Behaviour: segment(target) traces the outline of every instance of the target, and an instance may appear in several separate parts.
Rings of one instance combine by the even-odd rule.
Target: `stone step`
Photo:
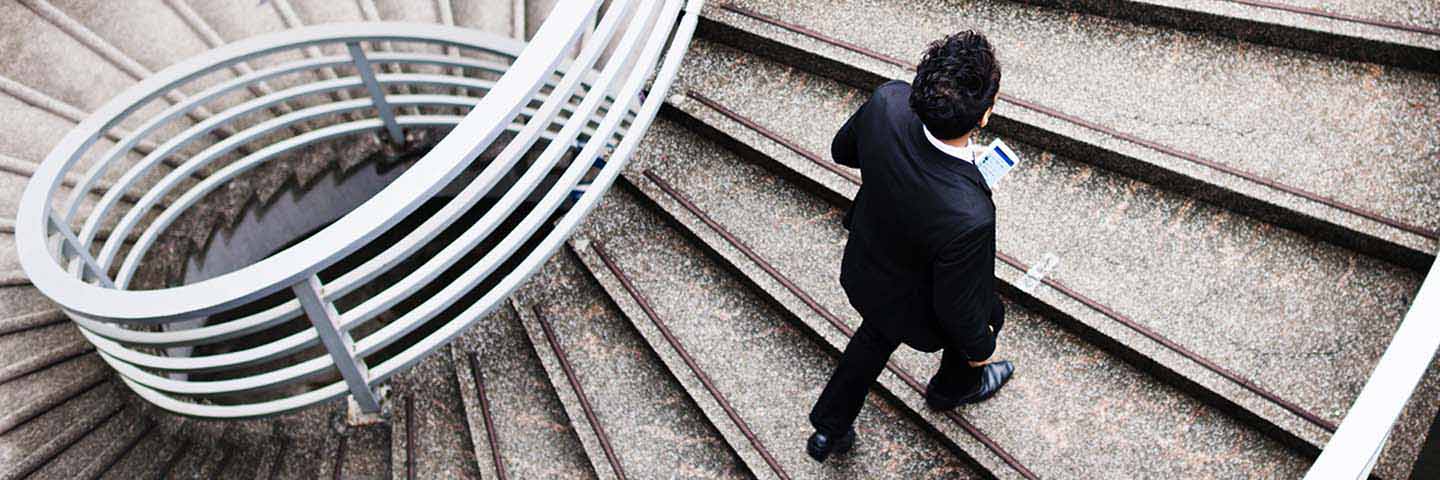
[[[181,434],[184,446],[168,459],[163,470],[163,478],[181,478],[192,479],[215,478],[233,452],[226,440],[229,435],[230,425],[214,421],[197,419],[187,423]]]
[[[812,431],[805,418],[834,366],[834,354],[783,317],[769,302],[711,260],[630,193],[614,189],[592,215],[572,247],[586,267],[687,392],[755,475],[762,478],[810,478],[822,475],[837,475],[851,478],[976,477],[984,474],[971,468],[968,456],[945,437],[933,435],[924,422],[917,422],[904,404],[881,395],[871,396],[856,426],[860,437],[856,450],[821,465],[804,454],[805,441]]]
[[[1426,74],[1394,68],[1362,64],[1198,34],[1181,33],[1013,3],[981,3],[962,11],[930,4],[915,6],[892,2],[840,6],[829,0],[782,6],[767,0],[748,0],[707,8],[701,27],[702,38],[726,42],[868,90],[889,78],[911,80],[913,66],[927,42],[955,31],[974,28],[990,33],[1007,72],[990,130],[1284,227],[1422,271],[1427,270],[1439,245],[1440,173],[1429,160],[1440,147],[1428,141],[1433,106],[1412,99],[1432,97],[1439,84]],[[873,19],[892,24],[860,29],[847,26]],[[772,95],[753,95],[752,101],[770,102]]]
[[[55,458],[72,445],[90,434],[117,414],[123,409],[125,395],[121,395],[116,384],[108,383],[100,388],[93,389],[38,417],[0,435],[0,478],[7,479],[24,478]]]
[[[1157,27],[1193,31],[1210,32],[1251,42],[1293,48],[1365,62],[1374,62],[1433,72],[1440,68],[1440,10],[1417,0],[1403,0],[1374,2],[1254,1],[1229,1],[1189,2],[1170,0],[1021,0],[1026,3],[1152,25]]]
[[[111,378],[111,371],[97,355],[83,355],[1,384],[0,385],[0,404],[7,405],[7,409],[0,415],[0,433],[6,432],[46,413],[80,395],[101,386],[106,378]]]
[[[341,436],[336,434],[336,425],[343,413],[343,402],[331,402],[322,407],[315,408],[277,418],[274,422],[271,442],[277,445],[276,461],[266,465],[268,469],[267,478],[334,478],[335,457]]]
[[[343,427],[335,449],[332,453],[331,471],[335,478],[393,478],[394,467],[392,463],[391,446],[395,440],[391,435],[392,431],[389,424],[358,427]]]
[[[392,415],[388,422],[392,429],[391,460],[393,478],[482,478],[470,439],[463,399],[460,395],[457,372],[452,363],[452,355],[442,352],[428,358],[389,381]]]
[[[0,335],[8,334],[30,329],[39,328],[64,322],[69,320],[61,310],[54,309],[17,315],[0,319]]]
[[[271,473],[271,466],[282,453],[274,431],[274,422],[263,420],[258,421],[250,420],[235,423],[231,428],[227,429],[226,435],[222,440],[222,458],[212,478],[223,479],[247,479],[264,478]]]
[[[660,478],[674,475],[691,478],[754,478],[741,461],[646,344],[571,254],[557,254],[520,295],[525,301],[514,306],[526,328],[534,350],[546,368],[550,383],[560,398],[587,451],[596,472],[607,478]]]
[[[1007,137],[1026,162],[995,193],[1000,225],[997,277],[1010,290],[1029,264],[1052,252],[1062,260],[1047,287],[1015,298],[1082,333],[1088,339],[1238,417],[1252,421],[1282,441],[1315,453],[1356,395],[1405,310],[1420,278],[1414,272],[1304,237],[1032,147]],[[836,166],[821,154],[835,130],[868,93],[731,50],[698,44],[687,59],[693,61],[671,110],[681,121],[719,139],[726,146],[844,207],[860,181],[856,172]],[[1390,446],[1385,469],[1407,469],[1437,405],[1428,388],[1440,388],[1434,367],[1399,427],[1415,434]],[[746,97],[752,91],[785,91],[788,101],[761,103]],[[709,106],[684,95],[685,90],[703,91]],[[723,83],[702,72],[729,71]],[[739,113],[727,118],[712,106]]]
[[[94,347],[83,338],[75,327],[67,322],[55,325],[22,331],[0,337],[0,383],[4,383],[92,351]]]
[[[482,478],[596,478],[583,447],[560,402],[550,385],[543,366],[528,344],[523,325],[510,308],[498,308],[451,345],[457,381],[460,385],[470,437]]]
[[[1150,376],[1030,310],[1010,302],[999,356],[1017,362],[1017,377],[994,400],[960,410],[960,415],[1042,478],[1063,478],[1089,474],[1105,477],[1227,477],[1260,470],[1277,477],[1300,475],[1307,461],[1280,444]],[[693,135],[674,131],[667,153],[683,152],[683,161],[659,162],[645,176],[629,175],[626,180],[712,254],[740,273],[838,354],[860,322],[838,284],[840,251],[845,242],[845,231],[838,223],[844,211]],[[959,423],[925,407],[921,388],[910,388],[906,376],[923,382],[938,366],[939,356],[902,349],[884,386],[941,431],[963,444],[971,437]],[[1223,465],[1212,461],[1235,451],[1246,452]],[[1187,435],[1171,436],[1155,433],[1185,431]],[[1031,412],[1017,420],[1014,412]]]
[[[32,474],[31,478],[42,479],[62,479],[97,478],[102,474],[119,458],[135,445],[151,427],[150,421],[146,419],[134,408],[128,408],[111,417],[92,432],[77,441]]]
[[[102,472],[99,478],[121,480],[143,478],[163,478],[162,473],[168,461],[184,446],[175,432],[183,427],[184,421],[168,420],[154,422],[153,426],[142,436],[136,444],[121,455],[117,461]]]

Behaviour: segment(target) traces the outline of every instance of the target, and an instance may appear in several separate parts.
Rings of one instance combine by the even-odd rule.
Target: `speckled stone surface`
[[[72,445],[54,461],[49,462],[33,473],[31,478],[42,479],[61,479],[96,478],[109,463],[123,453],[126,447],[146,430],[147,421],[134,414],[133,408],[112,417],[90,434],[85,436]]]
[[[961,411],[1040,475],[1048,478],[1233,477],[1256,471],[1271,477],[1296,476],[1306,463],[1279,444],[1111,356],[1031,312],[1011,304],[998,356],[1017,362],[1017,376],[994,400]],[[832,311],[857,328],[860,322],[836,280],[846,233],[839,223],[843,211],[766,172],[692,136],[677,132],[667,135],[668,162],[637,162],[639,166],[654,164],[656,172]],[[642,190],[718,250],[734,250],[648,181],[632,177]],[[904,349],[896,358],[918,378],[928,378],[938,365],[939,356]],[[801,304],[793,312],[840,351],[846,343],[839,331]],[[793,296],[734,251],[729,258],[760,285],[774,285],[766,291],[783,302]]]
[[[78,440],[116,411],[124,407],[115,383],[109,383],[99,388],[93,389],[58,407],[49,413],[27,422],[0,435],[0,477],[14,478],[16,473],[32,470],[43,466],[47,459],[57,455],[73,442]]]
[[[81,336],[72,323],[61,323],[35,329],[27,330],[0,337],[0,371],[0,381],[10,380],[53,364],[67,358],[80,354],[91,347]]]
[[[392,409],[397,415],[390,422],[396,433],[392,443],[394,470],[397,479],[412,474],[405,455],[413,448],[415,454],[413,472],[415,478],[481,478],[466,427],[467,420],[463,401],[460,397],[455,370],[448,352],[440,351],[391,380]],[[415,442],[412,448],[406,444],[411,441]],[[412,419],[405,416],[413,413]]]
[[[566,404],[573,425],[586,421],[580,405],[530,308],[539,308],[555,332],[555,339],[568,358],[627,475],[639,478],[752,478],[751,474],[655,354],[568,250],[560,252],[533,279],[520,296],[526,300],[518,309],[537,352],[545,361],[552,385]],[[597,472],[611,469],[594,434],[586,445]]]
[[[112,375],[112,370],[96,355],[83,355],[0,384],[0,405],[8,406],[0,416],[0,431],[6,431],[47,411],[75,396],[98,385],[102,380]]]
[[[999,249],[1030,263],[1047,253],[1057,253],[1062,264],[1054,276],[1080,292],[1102,302],[1326,418],[1338,421],[1366,378],[1419,283],[1417,274],[1242,217],[1022,145],[1018,150],[1026,161],[996,193],[1000,222]],[[723,53],[691,56],[702,67],[686,70],[693,87],[807,147],[824,153],[831,134],[863,97],[831,82],[769,67],[762,61]],[[1410,434],[1392,443],[1381,472],[1405,472],[1435,410],[1431,372],[1397,430]],[[814,178],[818,189],[844,181],[777,146],[760,147]],[[755,72],[736,77],[766,83],[761,87],[718,82],[709,72],[756,68]],[[788,92],[787,101],[763,103],[740,93],[756,87]],[[1113,328],[1105,334],[1148,343],[1124,328]],[[853,185],[833,194],[853,196]],[[1301,422],[1291,428],[1314,429]],[[1070,299],[1071,308],[1087,309]],[[1324,443],[1312,432],[1311,443]],[[764,142],[751,135],[745,142]],[[1184,374],[1207,375],[1201,369]]]
[[[1394,68],[1334,60],[1323,56],[1132,24],[1097,17],[1001,2],[870,2],[840,5],[824,1],[780,4],[763,0],[732,2],[909,61],[915,62],[927,41],[969,27],[985,31],[996,45],[1006,70],[1003,91],[1105,125],[1416,224],[1436,228],[1437,168],[1432,160],[1440,146],[1436,141],[1437,76]],[[1371,162],[1377,155],[1387,162]]]
[[[543,367],[529,345],[519,319],[507,308],[499,308],[480,321],[451,346],[466,352],[478,352],[487,396],[490,405],[500,456],[511,478],[596,478],[563,408],[550,385]],[[467,413],[472,430],[483,432],[484,424],[478,406],[472,410],[467,407]],[[487,454],[481,461],[492,461]]]
[[[178,438],[175,434],[180,422],[162,422],[143,435],[134,448],[127,452],[108,470],[99,478],[116,479],[157,478],[164,467],[166,461],[181,446]]]
[[[1374,19],[1440,28],[1440,5],[1424,0],[1392,0],[1374,1],[1352,0],[1281,0],[1276,3],[1306,8],[1313,8],[1328,12]]]
[[[582,237],[602,241],[616,261],[648,299],[670,329],[786,472],[795,477],[867,478],[884,477],[927,478],[971,477],[975,474],[962,459],[888,400],[871,395],[857,423],[859,439],[853,452],[820,465],[802,451],[812,429],[805,417],[834,365],[834,356],[775,311],[772,306],[706,257],[625,190],[614,189],[587,223]],[[690,393],[758,477],[775,478],[774,473],[747,442],[655,328],[588,248],[578,251],[587,266]]]

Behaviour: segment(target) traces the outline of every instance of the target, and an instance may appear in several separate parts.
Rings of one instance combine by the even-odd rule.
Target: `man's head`
[[[1001,69],[991,45],[983,35],[972,31],[962,31],[931,43],[917,69],[909,101],[910,106],[933,136],[945,140],[956,139],[986,124],[998,94],[1001,77]]]

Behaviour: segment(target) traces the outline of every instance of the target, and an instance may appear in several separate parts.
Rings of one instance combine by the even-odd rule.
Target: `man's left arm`
[[[994,287],[994,226],[992,222],[974,227],[951,241],[941,250],[934,263],[934,309],[942,330],[955,347],[961,348],[970,362],[986,361],[996,349],[996,336],[1003,326],[1004,308],[999,302]]]

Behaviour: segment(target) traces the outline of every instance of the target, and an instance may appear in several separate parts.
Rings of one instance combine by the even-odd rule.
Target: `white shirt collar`
[[[970,139],[967,139],[967,145],[963,147],[959,147],[948,144],[935,137],[928,129],[922,125],[927,140],[938,149],[944,153],[956,158],[973,164],[974,162]]]

